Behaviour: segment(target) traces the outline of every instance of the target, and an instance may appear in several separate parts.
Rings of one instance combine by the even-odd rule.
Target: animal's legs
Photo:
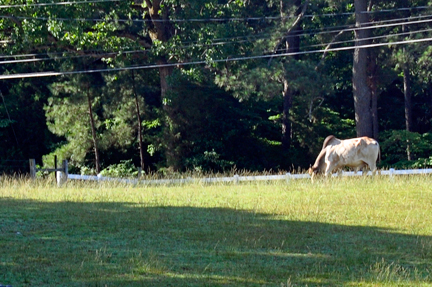
[[[333,170],[336,166],[334,163],[330,162],[326,162],[327,166],[326,165],[325,175],[327,178],[330,174],[331,176],[331,174]]]

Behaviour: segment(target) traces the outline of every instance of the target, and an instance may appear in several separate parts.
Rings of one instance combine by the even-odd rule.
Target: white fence
[[[120,178],[106,177],[99,175],[96,176],[86,175],[68,174],[68,162],[65,160],[60,168],[48,169],[37,169],[35,163],[35,159],[30,159],[30,172],[32,177],[35,178],[37,171],[57,172],[56,173],[57,184],[60,186],[68,180],[95,181],[101,182],[106,181],[112,181],[130,184],[153,185],[183,184],[186,183],[216,183],[220,182],[229,183],[229,182],[236,183],[250,181],[287,181],[298,179],[305,179],[310,178],[310,174],[293,174],[289,173],[278,175],[239,176],[238,174],[231,177],[218,177],[196,178],[168,179],[150,180],[134,179]],[[390,169],[378,171],[380,175],[386,175],[391,177],[395,175],[407,175],[428,174],[432,174],[432,169],[420,169],[400,170]],[[340,174],[332,174],[333,177],[341,176],[343,177],[360,176],[364,175],[361,171],[357,172],[346,172],[344,171]],[[370,171],[366,175],[373,175]]]
[[[66,175],[68,179],[77,180],[107,181],[114,181],[132,184],[153,185],[179,184],[190,183],[215,183],[222,182],[227,183],[231,182],[236,183],[248,181],[272,181],[276,180],[283,181],[283,180],[288,181],[298,179],[305,179],[310,178],[310,174],[293,174],[288,173],[280,175],[270,175],[248,176],[243,176],[235,175],[231,177],[225,177],[191,178],[191,177],[180,179],[169,179],[151,180],[129,179],[106,177],[100,175],[96,176],[70,174]],[[380,175],[394,176],[395,175],[405,175],[428,174],[432,174],[432,169],[420,169],[400,170],[391,169],[379,171]],[[333,174],[334,177],[340,176],[344,177],[361,176],[363,175],[361,171],[357,172],[344,172],[341,174]],[[369,170],[368,175],[373,175]]]

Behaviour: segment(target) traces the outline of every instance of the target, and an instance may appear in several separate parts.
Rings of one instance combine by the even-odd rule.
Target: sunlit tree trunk
[[[142,131],[142,124],[141,113],[139,105],[138,96],[136,91],[135,82],[135,75],[133,69],[132,72],[132,76],[133,90],[135,101],[135,105],[137,120],[137,134],[139,145],[140,162],[140,166],[142,171],[145,171],[144,152],[143,138]]]
[[[373,121],[371,109],[372,100],[372,96],[370,88],[368,84],[368,49],[359,47],[368,43],[364,39],[369,37],[369,29],[358,29],[355,31],[356,47],[354,51],[353,72],[353,91],[355,114],[356,128],[357,136],[367,136],[372,137],[374,136],[373,129]],[[367,13],[367,0],[355,0],[356,27],[359,28],[364,27],[370,21]]]
[[[95,158],[95,165],[96,173],[99,174],[101,170],[100,167],[100,160],[99,153],[97,136],[95,122],[93,114],[91,94],[90,93],[88,88],[87,91],[87,95],[88,109],[90,125],[91,126],[92,138],[94,152]]]
[[[406,131],[408,132],[412,132],[412,110],[411,89],[411,82],[410,71],[408,66],[405,62],[403,72],[404,91],[405,113],[405,119]],[[409,140],[407,140],[407,159],[409,160],[413,159],[411,158],[410,145]]]
[[[282,135],[281,142],[284,149],[287,150],[290,148],[292,140],[292,126],[290,118],[290,112],[292,105],[294,95],[294,91],[290,88],[289,84],[289,80],[284,77],[283,81],[283,89],[282,93],[283,97],[283,103],[282,126]],[[290,29],[286,35],[284,41],[284,52],[289,53],[295,53],[300,51],[300,35],[302,30],[301,21],[296,21],[294,25]],[[300,20],[301,15],[306,11],[307,2],[304,4],[303,11],[301,9],[301,0],[295,0],[294,5],[297,10],[295,16]],[[281,10],[280,14],[283,18],[283,3],[281,0],[280,4]],[[294,55],[293,58],[297,60],[299,59],[299,55]]]
[[[289,149],[291,142],[291,132],[292,132],[290,116],[290,110],[292,106],[292,93],[289,88],[289,84],[287,79],[283,79],[283,105],[282,126],[282,145],[285,149]]]
[[[377,63],[376,55],[374,51],[370,51],[368,65],[369,63],[369,82],[368,82],[371,94],[371,112],[372,118],[373,134],[373,138],[378,140],[379,136],[379,132],[378,109],[378,83],[379,85],[378,71],[379,67]]]
[[[403,57],[405,57],[403,60],[403,73],[404,93],[405,115],[405,124],[407,132],[413,132],[412,112],[411,79],[410,72],[410,68],[408,63],[409,59],[407,49],[403,46]],[[407,138],[407,150],[406,148],[407,156],[407,160],[412,160],[411,153],[410,143]],[[402,32],[406,32],[409,30],[407,25],[402,25]],[[410,14],[409,12],[406,13]]]
[[[166,57],[162,55],[157,62],[160,65],[159,70],[161,97],[164,110],[168,119],[165,126],[166,142],[166,149],[165,154],[167,166],[175,170],[180,169],[180,159],[176,151],[175,137],[172,133],[172,130],[170,125],[173,119],[173,110],[172,103],[167,100],[171,88],[168,80],[173,72],[173,67],[168,65]],[[163,0],[145,0],[148,10],[148,17],[151,19],[149,33],[152,41],[156,41],[166,42],[170,40],[173,34],[173,28],[172,24],[169,20],[167,8],[162,5]]]

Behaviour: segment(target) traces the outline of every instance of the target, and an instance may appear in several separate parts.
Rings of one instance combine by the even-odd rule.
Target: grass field
[[[307,180],[294,180],[290,182],[257,183],[142,187],[71,183],[58,189],[52,182],[3,179],[0,183],[0,283],[15,286],[356,286],[432,286],[432,178],[428,176],[405,176],[392,179],[387,177],[335,179],[312,184]]]

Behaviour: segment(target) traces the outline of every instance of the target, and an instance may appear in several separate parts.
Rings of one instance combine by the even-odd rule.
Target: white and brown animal
[[[337,170],[345,167],[349,167],[353,168],[357,171],[366,167],[372,171],[374,175],[376,171],[376,163],[380,153],[379,143],[374,139],[367,137],[362,137],[343,140],[338,139],[332,135],[325,139],[322,149],[317,158],[313,166],[308,170],[313,180],[316,174],[324,174],[327,176],[332,173],[333,170]]]

